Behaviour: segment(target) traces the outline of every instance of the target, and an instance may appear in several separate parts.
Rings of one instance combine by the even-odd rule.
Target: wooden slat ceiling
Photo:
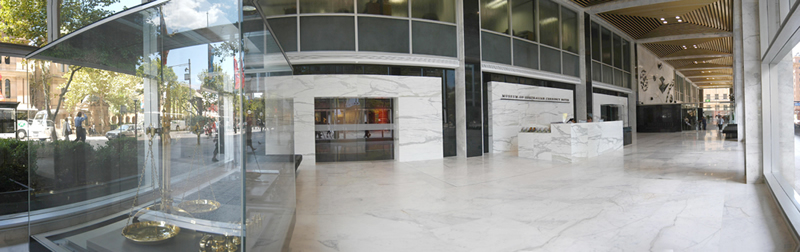
[[[733,60],[731,56],[733,43],[731,31],[733,31],[732,12],[733,0],[688,0],[662,1],[652,4],[645,4],[633,3],[629,0],[570,0],[581,6],[603,11],[595,14],[610,23],[636,40],[647,39],[640,44],[660,57],[664,58],[680,72],[692,80],[700,81],[704,78],[722,78],[723,82],[715,82],[713,86],[732,85],[732,70]],[[711,68],[714,70],[693,70],[700,68]],[[604,6],[595,6],[600,4]]]

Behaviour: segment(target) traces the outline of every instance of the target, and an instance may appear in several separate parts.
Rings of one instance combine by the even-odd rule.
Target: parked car
[[[116,138],[123,137],[135,137],[135,132],[134,125],[132,124],[125,124],[114,130],[108,131],[106,134],[106,138],[110,140]]]

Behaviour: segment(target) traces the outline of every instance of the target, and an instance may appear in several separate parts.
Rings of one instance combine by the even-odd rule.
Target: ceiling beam
[[[40,48],[37,47],[22,45],[7,43],[0,43],[0,55],[5,56],[17,57],[24,58],[28,54]]]
[[[687,78],[691,78],[689,79],[696,78],[709,78],[726,77],[732,77],[732,75],[728,75],[727,74],[723,75],[700,75],[684,76]]]
[[[729,53],[720,53],[722,54],[708,55],[692,55],[684,56],[670,57],[666,57],[660,58],[663,60],[679,60],[690,59],[711,58],[730,57],[733,55]]]
[[[614,1],[595,5],[588,8],[587,12],[594,14],[612,11],[634,7],[638,7],[648,5],[664,3],[673,2],[677,0],[621,0],[619,1]]]
[[[688,34],[668,36],[657,37],[647,38],[636,40],[637,43],[657,43],[661,42],[682,40],[695,39],[720,38],[727,37],[731,37],[733,36],[732,32],[715,32],[713,33],[704,33]]]

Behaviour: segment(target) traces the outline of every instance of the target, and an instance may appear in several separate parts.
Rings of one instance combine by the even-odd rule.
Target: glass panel
[[[612,49],[611,34],[613,34],[609,30],[605,28],[601,28],[602,33],[601,31],[602,58],[602,62],[609,65],[612,65]]]
[[[455,23],[455,1],[451,0],[413,0],[412,3],[412,17],[417,18],[454,23]]]
[[[444,56],[453,57],[457,57],[456,27],[454,26],[433,23],[416,21],[412,21],[412,29],[413,51],[414,54],[424,54]]]
[[[559,47],[559,36],[560,38],[559,29],[559,5],[549,0],[539,0],[539,16],[540,36],[540,40],[543,44],[552,46],[553,47]]]
[[[631,80],[631,74],[627,73],[624,73],[623,76],[623,87],[630,88],[631,88],[631,84],[630,86]]]
[[[536,41],[535,8],[535,1],[531,0],[514,0],[512,8],[512,16],[513,32],[514,36],[528,40],[532,41]]]
[[[563,61],[563,74],[578,77],[580,76],[579,73],[580,72],[579,67],[579,58],[578,56],[567,53],[562,53]]]
[[[592,80],[602,82],[602,69],[601,64],[595,61],[592,61],[592,66],[591,64],[592,70]]]
[[[597,61],[601,61],[602,60],[601,53],[601,48],[600,43],[601,45],[600,32],[600,27],[598,23],[592,22],[591,25],[591,41],[592,59]]]
[[[31,139],[50,139],[46,141],[27,141],[29,178],[33,189],[24,191],[32,216],[52,218],[48,224],[62,229],[32,236],[31,247],[46,248],[40,243],[45,242],[65,251],[163,251],[196,250],[202,239],[217,247],[243,251],[280,251],[291,234],[295,211],[295,166],[293,120],[293,100],[270,93],[254,73],[244,77],[245,68],[264,76],[291,75],[291,67],[282,54],[270,54],[269,47],[278,45],[263,23],[249,21],[263,19],[252,12],[244,12],[230,2],[211,2],[206,7],[180,5],[169,2],[162,6],[150,3],[151,8],[140,11],[128,10],[31,54],[31,62],[37,66],[28,70],[31,76],[54,70],[59,64],[69,63],[67,71],[73,78],[61,82],[61,74],[50,81],[30,86],[46,88],[38,92],[63,91],[63,103],[42,99],[33,105],[44,110],[33,112],[28,127]],[[174,17],[184,15],[188,11],[198,14],[219,10],[217,19],[208,23],[170,22]],[[135,239],[150,230],[175,235],[159,244],[137,245]],[[168,228],[160,229],[152,224],[162,224]]]
[[[628,72],[630,72],[631,64],[631,54],[630,49],[631,51],[631,45],[629,41],[623,39],[622,42],[622,53],[623,65],[622,69]]]
[[[402,17],[408,17],[408,0],[358,0],[358,13],[381,15],[393,16]]]
[[[278,41],[286,52],[292,52],[297,51],[297,17],[289,17],[287,18],[277,18],[269,19],[268,22]],[[273,51],[270,49],[269,53],[278,53],[278,50]]]
[[[623,86],[622,73],[620,70],[614,69],[614,82],[613,84],[617,86]]]
[[[481,28],[483,29],[509,34],[508,27],[509,18],[508,17],[508,0],[481,0]]]
[[[455,70],[444,70],[442,102],[443,106],[443,125],[444,155],[445,157],[452,156],[457,156],[456,123],[456,104],[455,77]]]
[[[486,32],[482,32],[482,57],[484,61],[489,61],[499,63],[507,64],[511,65],[510,44],[510,38],[504,36]]]
[[[561,73],[561,64],[559,64],[561,61],[561,53],[559,50],[553,49],[543,46],[540,47],[541,53],[541,61],[547,63],[541,65],[541,70],[547,71],[555,73]]]
[[[260,1],[259,3],[262,7],[264,14],[268,17],[272,16],[297,14],[297,5],[296,0],[271,0],[269,1]]]
[[[613,55],[614,67],[618,68],[622,68],[622,62],[623,62],[622,58],[622,54],[621,37],[615,34],[613,36]]]
[[[409,30],[408,20],[403,20],[382,18],[362,17],[358,17],[359,41],[359,51],[377,51],[403,53],[409,53]]]
[[[315,143],[316,162],[325,162],[380,160],[389,160],[394,159],[394,142],[396,138],[393,121],[394,99],[354,98],[314,98]]]
[[[301,51],[334,51],[338,50],[351,51],[355,51],[355,26],[353,17],[329,16],[307,16],[305,17],[300,17],[300,32]]]
[[[571,52],[578,53],[578,22],[577,13],[562,6],[561,10],[562,26],[562,49],[566,50]]]
[[[134,7],[143,3],[141,0],[120,0],[116,1],[61,1],[59,20],[61,24],[60,36],[66,35],[111,15],[122,11],[131,7]],[[8,31],[12,32],[7,34],[5,30],[0,32],[13,38],[26,38],[31,35],[21,35],[16,34],[15,30],[24,29],[27,31],[33,31],[39,28],[46,33],[46,17],[43,15],[20,15],[13,18],[17,20],[21,17],[30,18],[28,21],[16,22]],[[34,4],[42,8],[40,13],[45,13],[46,3]],[[29,5],[33,5],[23,2],[15,2]],[[0,15],[0,20],[7,18]],[[223,15],[215,15],[215,19]],[[27,10],[24,8],[19,8],[19,10]],[[164,19],[170,19],[168,16]],[[46,37],[46,34],[41,35]],[[37,46],[42,46],[42,43]],[[38,27],[41,23],[42,26]]]
[[[603,83],[614,85],[613,72],[613,68],[610,67],[605,65],[602,65],[602,73],[603,71],[602,77]]]
[[[323,1],[317,0],[299,0],[300,8],[301,13],[354,13],[353,9],[354,5],[354,0],[327,0]]]
[[[538,69],[539,64],[538,60],[538,45],[533,43],[526,42],[522,40],[514,39],[514,65],[524,67],[535,69]]]

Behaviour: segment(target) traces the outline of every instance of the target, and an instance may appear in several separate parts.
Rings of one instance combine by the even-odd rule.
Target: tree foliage
[[[40,47],[48,43],[47,38],[47,0],[0,0],[0,34],[5,35],[0,38],[0,42],[14,43],[19,44],[26,44]],[[101,19],[111,14],[111,11],[104,9],[110,5],[119,2],[119,0],[62,0],[60,17],[61,21],[61,34],[69,33]]]
[[[97,98],[96,102],[107,102],[109,105],[109,113],[115,114],[120,112],[120,108],[124,105],[130,109],[134,106],[133,101],[137,96],[141,82],[141,78],[135,76],[97,69],[89,68],[85,68],[81,71],[76,73],[69,91],[65,96],[65,109],[71,109],[83,101],[86,97]]]

